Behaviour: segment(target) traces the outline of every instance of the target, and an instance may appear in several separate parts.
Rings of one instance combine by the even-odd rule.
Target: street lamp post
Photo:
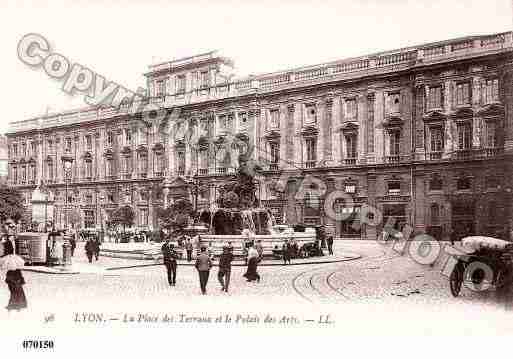
[[[103,223],[102,206],[105,198],[102,194],[99,199],[100,199],[100,225],[101,229],[100,234],[100,241],[103,242],[104,240],[104,232]]]
[[[61,159],[63,163],[65,180],[65,200],[64,204],[65,220],[65,228],[67,231],[68,225],[68,183],[71,179],[71,172],[72,166],[74,159],[71,155],[68,149],[65,154],[61,157]]]

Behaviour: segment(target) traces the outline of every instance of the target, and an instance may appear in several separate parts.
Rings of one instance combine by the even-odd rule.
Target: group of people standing
[[[213,256],[212,251],[207,249],[205,246],[201,246],[194,265],[198,273],[200,288],[203,295],[207,294],[207,286],[211,270],[213,266]],[[221,290],[225,292],[229,291],[231,276],[232,263],[234,259],[233,246],[229,243],[223,247],[222,252],[219,258],[217,278],[221,286]],[[162,246],[163,263],[166,269],[167,279],[170,286],[176,286],[177,268],[178,261],[179,256],[173,244],[168,237]],[[244,275],[248,282],[260,281],[260,276],[257,269],[258,265],[262,258],[263,250],[260,242],[249,247],[247,254],[247,269]],[[184,245],[186,250],[188,263],[192,260],[192,256],[193,246],[188,237]]]

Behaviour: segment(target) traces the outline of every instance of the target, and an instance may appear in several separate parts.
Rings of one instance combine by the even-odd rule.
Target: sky
[[[148,65],[216,49],[234,60],[236,73],[241,76],[276,71],[304,65],[310,65],[387,50],[463,36],[510,31],[513,25],[513,0],[462,0],[458,1],[440,0],[346,0],[330,1],[284,0],[280,1],[180,0],[120,0],[104,1],[98,0],[52,1],[0,0],[0,45],[3,50],[0,57],[0,72],[3,83],[0,87],[3,115],[0,119],[0,133],[6,132],[9,122],[23,120],[51,112],[56,112],[85,106],[83,94],[72,96],[61,91],[62,82],[51,79],[42,68],[32,68],[21,62],[17,55],[17,44],[26,33],[38,33],[49,41],[51,50],[104,76],[108,79],[135,91],[138,86],[145,86],[144,72],[148,71]]]

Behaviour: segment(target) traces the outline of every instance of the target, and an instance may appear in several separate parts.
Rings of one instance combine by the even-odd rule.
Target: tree
[[[134,222],[135,214],[131,206],[126,205],[124,206],[118,207],[112,214],[110,221],[111,225],[122,225],[123,227],[123,232],[125,232],[126,226],[131,226]]]
[[[23,217],[25,211],[24,202],[22,195],[19,191],[11,187],[4,185],[0,185],[0,221],[3,222],[10,218],[17,222]]]
[[[162,208],[158,209],[157,214],[161,227],[166,229],[171,232],[174,232],[180,235],[188,225],[189,221],[192,217],[194,213],[193,207],[190,201],[186,199],[178,199],[170,206],[166,208]]]

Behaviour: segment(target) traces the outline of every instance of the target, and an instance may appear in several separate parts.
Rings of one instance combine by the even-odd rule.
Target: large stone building
[[[213,52],[151,66],[146,74],[150,96],[146,102],[173,115],[166,121],[147,121],[139,103],[125,102],[118,108],[90,108],[11,123],[9,134],[9,181],[25,193],[27,201],[39,180],[51,191],[56,201],[55,221],[62,225],[62,208],[65,200],[80,210],[83,226],[91,226],[107,219],[111,211],[121,204],[129,204],[136,210],[136,225],[155,227],[155,207],[164,205],[186,192],[194,196],[200,208],[216,202],[217,189],[238,165],[238,154],[249,147],[251,157],[260,163],[258,196],[262,204],[269,207],[277,218],[289,222],[334,222],[338,236],[359,238],[375,237],[383,226],[357,225],[363,205],[368,204],[379,210],[385,220],[393,217],[398,227],[405,223],[439,237],[476,233],[505,235],[513,224],[512,206],[513,106],[513,36],[509,33],[461,38],[279,72],[241,78],[231,78],[231,61]],[[335,210],[341,218],[326,215],[325,200],[336,190],[352,196],[352,201],[335,201]],[[65,152],[74,158],[70,188],[66,200],[62,156]]]

